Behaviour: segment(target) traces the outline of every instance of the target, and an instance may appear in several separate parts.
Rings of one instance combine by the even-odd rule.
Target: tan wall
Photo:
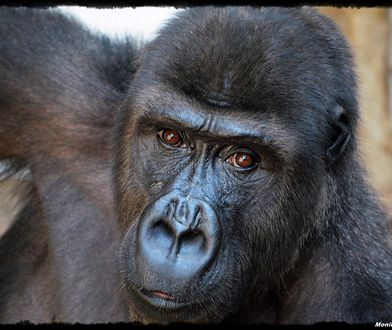
[[[371,182],[381,195],[385,203],[392,209],[392,116],[390,111],[389,96],[390,87],[389,82],[389,66],[391,62],[390,55],[391,26],[388,15],[388,9],[382,8],[362,8],[358,9],[325,7],[319,7],[320,11],[332,18],[336,22],[351,45],[356,59],[360,93],[360,109],[362,113],[362,120],[360,128],[360,139],[362,154],[366,163]]]

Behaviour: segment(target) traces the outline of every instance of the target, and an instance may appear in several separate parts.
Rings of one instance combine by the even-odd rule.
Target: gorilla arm
[[[105,38],[92,35],[75,21],[51,10],[2,8],[0,10],[0,108],[0,160],[8,160],[17,165],[21,164],[31,170],[33,181],[47,226],[57,286],[56,320],[80,322],[116,321],[126,318],[124,301],[118,294],[118,282],[112,273],[114,269],[114,250],[119,238],[113,216],[111,182],[110,138],[114,115],[133,73],[131,62],[135,54],[135,49],[131,42],[113,43]]]

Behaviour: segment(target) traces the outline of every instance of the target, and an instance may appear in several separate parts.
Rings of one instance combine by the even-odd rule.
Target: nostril
[[[158,245],[160,247],[167,249],[169,249],[172,245],[175,234],[172,229],[167,223],[166,221],[162,220],[158,220],[152,227],[152,235],[150,235],[150,238],[153,243],[154,241],[154,245]]]
[[[194,255],[198,254],[203,250],[204,250],[206,245],[206,241],[203,232],[200,230],[192,230],[182,233],[182,234],[179,241],[180,243],[180,247],[178,252],[179,254],[190,255]]]
[[[173,235],[173,231],[171,227],[171,226],[168,225],[167,221],[165,221],[161,219],[161,220],[156,221],[153,226],[154,229],[156,230],[160,230],[168,234],[169,235]]]
[[[200,235],[202,235],[202,232],[200,230],[197,229],[191,230],[184,234],[190,238]]]

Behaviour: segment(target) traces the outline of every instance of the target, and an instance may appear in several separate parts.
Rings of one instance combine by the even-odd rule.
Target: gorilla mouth
[[[163,299],[170,300],[175,300],[174,296],[166,294],[166,293],[159,291],[152,291],[151,293],[155,296],[159,297]]]
[[[176,299],[173,295],[157,290],[152,290],[142,289],[138,291],[139,296],[146,302],[154,307],[158,308],[161,310],[174,310],[189,306],[191,302],[186,302]]]

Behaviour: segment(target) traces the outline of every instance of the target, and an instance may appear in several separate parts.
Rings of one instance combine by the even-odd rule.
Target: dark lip
[[[136,291],[140,298],[141,298],[150,305],[161,310],[177,310],[192,305],[188,302],[184,302],[176,300],[174,296],[163,292],[160,290],[153,290],[141,289]],[[168,299],[163,298],[162,293],[168,297]],[[160,292],[162,294],[156,294]]]

